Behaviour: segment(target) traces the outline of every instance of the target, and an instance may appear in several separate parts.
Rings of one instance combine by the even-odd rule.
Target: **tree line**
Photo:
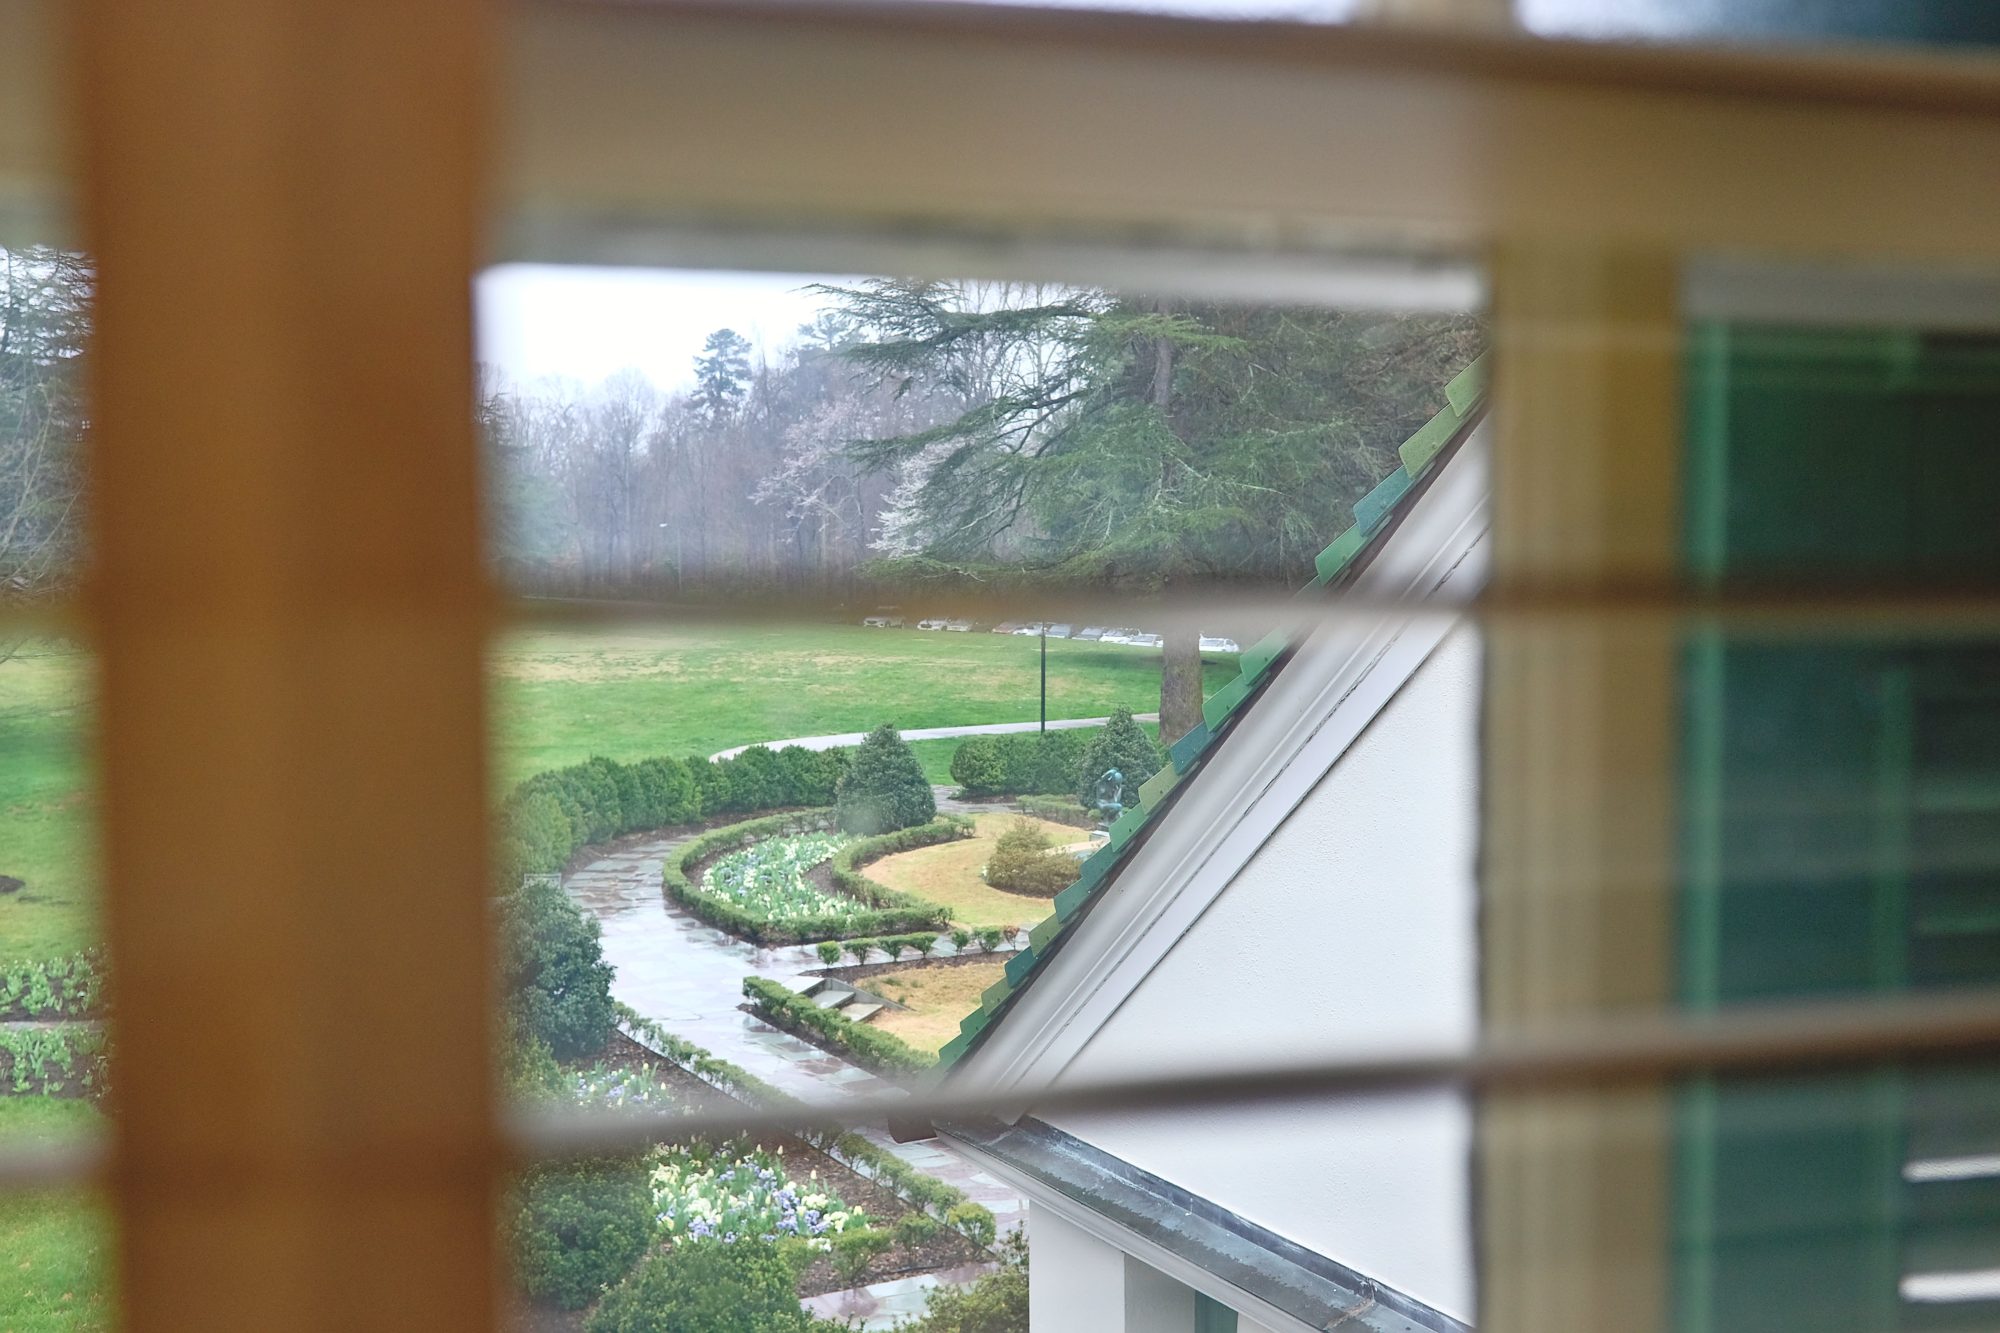
[[[1477,354],[1484,334],[1474,318],[1187,301],[1065,285],[883,279],[811,289],[819,308],[785,345],[758,353],[733,329],[712,332],[681,387],[664,388],[629,370],[593,386],[515,385],[487,373],[475,408],[487,464],[491,551],[510,586],[531,594],[695,600],[775,597],[824,606],[910,599],[909,590],[1078,587],[1136,597],[1223,583],[1302,583],[1322,545],[1347,524],[1350,504],[1396,466],[1395,448],[1443,404],[1442,385]],[[34,248],[0,252],[0,597],[19,602],[59,592],[76,569],[83,496],[75,460],[90,428],[83,391],[92,277],[82,256]],[[1199,711],[1199,658],[1191,635],[1167,640],[1162,725],[1170,739]]]

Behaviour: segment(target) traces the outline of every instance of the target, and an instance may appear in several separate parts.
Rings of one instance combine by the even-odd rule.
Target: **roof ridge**
[[[1137,803],[1110,826],[1107,842],[1082,862],[1078,879],[1054,897],[1052,914],[1032,929],[1028,946],[1009,959],[1002,978],[984,992],[981,1007],[962,1020],[959,1033],[941,1048],[933,1077],[940,1077],[971,1051],[1003,1006],[1052,951],[1054,940],[1097,894],[1130,847],[1135,836],[1163,806],[1169,794],[1196,768],[1253,694],[1263,686],[1292,646],[1287,632],[1276,629],[1239,655],[1239,674],[1204,700],[1202,721],[1168,747],[1169,762],[1139,788]],[[1355,571],[1358,558],[1381,535],[1451,444],[1464,437],[1484,414],[1489,384],[1489,353],[1481,353],[1445,386],[1446,405],[1399,447],[1400,466],[1352,505],[1355,523],[1335,537],[1315,560],[1315,577],[1298,594],[1307,597]]]

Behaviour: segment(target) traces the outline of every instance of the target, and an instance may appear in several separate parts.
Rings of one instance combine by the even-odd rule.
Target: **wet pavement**
[[[753,974],[786,981],[819,964],[810,947],[758,948],[701,922],[667,899],[661,887],[664,860],[694,834],[623,842],[564,879],[571,899],[600,922],[604,957],[616,970],[612,988],[615,998],[675,1034],[795,1096],[823,1101],[843,1095],[892,1092],[894,1085],[740,1011],[742,979]],[[950,1183],[993,1212],[1000,1235],[1026,1223],[1026,1201],[1016,1190],[978,1167],[942,1140],[897,1145],[879,1128],[866,1127],[862,1134],[923,1172]],[[950,802],[953,811],[982,811],[1005,806]]]
[[[929,1291],[942,1284],[969,1285],[983,1274],[996,1270],[997,1264],[963,1266],[929,1274],[894,1279],[851,1290],[829,1293],[805,1299],[801,1304],[814,1315],[840,1321],[855,1321],[862,1330],[889,1330],[911,1317],[923,1313]]]

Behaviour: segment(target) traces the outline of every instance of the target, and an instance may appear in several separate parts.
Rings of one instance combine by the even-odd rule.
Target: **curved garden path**
[[[600,922],[604,959],[617,969],[611,988],[615,998],[674,1033],[793,1095],[825,1101],[847,1095],[886,1092],[892,1084],[740,1011],[742,978],[755,974],[784,980],[818,964],[809,947],[762,948],[740,941],[692,917],[664,895],[661,884],[665,858],[696,835],[642,836],[617,842],[563,880],[572,901]],[[1001,1234],[1026,1223],[1026,1200],[1014,1189],[978,1167],[941,1140],[898,1145],[877,1127],[864,1128],[859,1132],[923,1172],[952,1184],[992,1211]],[[909,1312],[921,1307],[921,1284],[912,1284]],[[896,1311],[883,1310],[868,1319],[869,1324]]]
[[[1029,721],[901,730],[900,734],[905,741],[931,740],[984,735],[1018,734],[1037,730],[1042,725],[1038,719]],[[868,733],[858,732],[759,741],[719,751],[709,756],[711,760],[728,759],[757,744],[774,749],[795,746],[815,751],[860,745]],[[1109,716],[1079,719],[1049,720],[1047,725],[1052,731],[1102,726],[1109,722]],[[1136,721],[1157,722],[1160,715],[1154,712],[1134,715]]]

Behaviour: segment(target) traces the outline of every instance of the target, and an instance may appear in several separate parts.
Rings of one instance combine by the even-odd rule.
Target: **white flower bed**
[[[710,865],[700,885],[705,891],[726,898],[760,919],[779,924],[808,919],[854,918],[867,909],[851,898],[818,890],[806,880],[809,872],[832,857],[849,839],[830,833],[813,833],[768,839],[743,850],[723,856]]]

